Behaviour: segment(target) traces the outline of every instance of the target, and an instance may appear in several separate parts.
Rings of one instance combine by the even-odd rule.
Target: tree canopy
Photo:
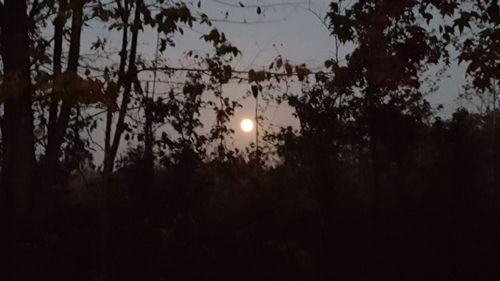
[[[275,280],[455,280],[468,279],[495,280],[499,275],[499,140],[497,91],[500,87],[500,14],[497,0],[380,0],[332,1],[321,11],[310,4],[290,1],[210,1],[228,9],[213,19],[203,10],[209,2],[157,0],[0,0],[0,206],[2,262],[0,273],[1,280]],[[236,46],[219,23],[251,25],[259,23],[230,17],[231,12],[242,9],[265,19],[266,12],[288,8],[306,10],[328,30],[335,52],[318,67],[278,53],[263,66],[241,67],[238,61],[245,53],[245,46]],[[427,97],[437,89],[446,69],[464,66],[462,100],[485,103],[483,111],[462,105],[446,116]],[[235,114],[251,101],[256,138],[243,149],[232,144],[237,135],[233,126]],[[299,126],[274,126],[264,113],[269,106],[282,104],[289,106]],[[187,34],[198,36],[180,58],[170,55],[179,50],[178,42]],[[226,89],[233,84],[247,92],[239,97]],[[156,45],[143,44],[154,34]]]

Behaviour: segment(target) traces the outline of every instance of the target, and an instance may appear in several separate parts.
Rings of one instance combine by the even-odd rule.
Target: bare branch
[[[40,7],[39,2],[38,0],[34,0],[32,4],[31,10],[30,10],[29,14],[29,18],[34,19],[35,15],[37,15],[41,8]]]
[[[105,150],[103,146],[98,143],[98,142],[94,140],[92,136],[92,132],[90,131],[88,126],[85,126],[85,129],[89,138],[90,142],[95,145],[104,152]]]
[[[176,67],[172,67],[166,66],[164,67],[149,67],[137,70],[137,73],[151,71],[176,71],[195,72],[210,73],[210,69],[206,68],[198,68]],[[269,71],[265,71],[266,73],[270,73],[271,75],[281,77],[288,76],[292,76],[297,74],[294,70],[291,74],[276,72]],[[239,74],[249,74],[250,71],[240,70],[232,70],[232,73]],[[320,72],[315,72],[311,71],[310,70],[309,75],[313,75],[318,73]],[[253,70],[257,72],[259,71],[257,70]]]
[[[0,28],[2,28],[3,24],[3,20],[2,20],[4,17],[4,6],[3,2],[0,1]]]
[[[226,19],[214,19],[210,18],[209,20],[212,22],[228,23],[235,24],[261,24],[276,23],[286,21],[286,18],[285,18],[278,20],[265,20],[249,21],[245,20],[241,21],[238,21]],[[198,20],[200,20],[202,19],[198,17],[194,17]]]
[[[303,3],[299,1],[295,2],[286,2],[276,3],[257,5],[250,5],[236,4],[224,1],[218,0],[210,0],[213,2],[223,5],[235,8],[255,8],[259,7],[264,9],[265,8],[275,7],[282,6],[294,6],[302,4]]]

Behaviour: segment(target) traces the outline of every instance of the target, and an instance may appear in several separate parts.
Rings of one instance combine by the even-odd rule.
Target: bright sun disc
[[[248,119],[243,119],[240,124],[241,129],[245,132],[251,132],[253,130],[254,126],[254,124],[252,120]]]

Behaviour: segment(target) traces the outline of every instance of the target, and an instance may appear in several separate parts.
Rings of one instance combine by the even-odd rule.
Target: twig
[[[262,8],[266,8],[282,6],[294,6],[302,4],[302,2],[285,2],[268,4],[256,5],[252,5],[234,4],[229,2],[218,0],[210,0],[213,2],[223,5],[235,8],[258,8],[258,7]]]

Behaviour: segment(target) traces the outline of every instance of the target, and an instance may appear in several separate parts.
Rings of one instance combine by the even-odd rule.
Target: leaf
[[[237,48],[231,45],[227,44],[223,44],[217,47],[216,48],[216,53],[218,56],[222,56],[226,54],[231,54],[236,57],[240,52]]]
[[[295,68],[297,76],[299,80],[300,81],[304,81],[307,76],[308,72],[309,72],[305,65],[301,65],[303,66],[296,66]]]
[[[470,66],[468,66],[466,71],[469,73],[471,73],[477,70],[481,66],[479,62],[474,60],[468,65]]]
[[[432,19],[433,18],[432,14],[424,12],[422,15],[424,19],[425,18],[428,25],[429,23]]]
[[[333,2],[330,4],[330,7],[333,13],[337,13],[339,12],[339,8],[337,3]]]
[[[489,16],[490,20],[490,22],[495,23],[500,23],[500,17],[499,6],[497,2],[493,0],[490,5],[487,9],[487,11],[486,11]]]
[[[167,43],[165,39],[161,39],[160,42],[160,46],[159,50],[161,54],[162,53],[165,51],[166,47],[166,43]]]
[[[291,65],[287,62],[285,64],[285,68],[287,75],[288,76],[290,77],[293,73],[293,69]]]
[[[444,33],[443,36],[443,40],[444,38],[445,42],[449,42],[450,40],[450,35],[448,33]]]
[[[277,69],[280,69],[282,67],[283,63],[283,61],[281,57],[276,60],[276,65]]]
[[[259,90],[257,85],[252,85],[251,87],[252,93],[255,99],[256,98],[257,98]]]
[[[324,65],[327,69],[328,68],[336,69],[338,67],[337,62],[332,59],[331,59],[324,61]]]
[[[220,34],[217,29],[212,29],[208,35],[203,35],[202,37],[206,42],[211,41],[215,43],[213,44],[217,44],[221,42],[220,35]]]

